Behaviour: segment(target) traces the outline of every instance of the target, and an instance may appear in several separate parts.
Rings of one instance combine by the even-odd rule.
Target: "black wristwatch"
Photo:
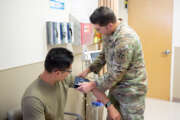
[[[109,100],[106,104],[105,104],[106,109],[107,108],[112,104]]]

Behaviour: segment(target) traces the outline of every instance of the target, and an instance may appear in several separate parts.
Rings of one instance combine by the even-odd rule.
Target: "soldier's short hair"
[[[93,24],[97,24],[101,26],[105,26],[109,24],[110,23],[115,23],[116,21],[116,17],[112,9],[111,9],[107,7],[100,7],[96,9],[90,16],[90,22]]]

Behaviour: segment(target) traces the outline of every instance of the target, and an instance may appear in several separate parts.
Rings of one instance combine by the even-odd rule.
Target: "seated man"
[[[67,95],[67,91],[69,87],[73,87],[73,80],[72,76],[68,76],[70,72],[71,73],[73,58],[73,53],[68,50],[64,48],[52,48],[48,53],[46,57],[44,65],[45,69],[44,70],[36,80],[32,82],[32,83],[26,90],[23,97],[22,98],[22,105],[23,119],[26,120],[63,120],[64,118],[64,111]]]

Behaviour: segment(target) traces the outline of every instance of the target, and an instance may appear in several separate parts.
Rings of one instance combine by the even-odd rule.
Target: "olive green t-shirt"
[[[39,78],[32,83],[26,90],[23,97],[21,102],[22,106],[23,120],[64,120],[64,110],[67,98],[67,94],[68,88],[73,86],[73,82],[74,78],[70,75],[63,81],[58,82],[54,85],[53,86],[47,83]]]

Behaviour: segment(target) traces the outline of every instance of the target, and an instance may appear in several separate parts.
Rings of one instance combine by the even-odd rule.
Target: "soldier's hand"
[[[111,104],[107,109],[108,111],[108,118],[111,120],[121,120],[121,116],[118,110]]]
[[[78,84],[81,85],[76,89],[79,90],[81,92],[88,93],[89,92],[96,87],[96,83],[92,81],[90,82],[86,82]]]
[[[90,71],[90,69],[88,68],[77,76],[85,78],[88,74]]]

